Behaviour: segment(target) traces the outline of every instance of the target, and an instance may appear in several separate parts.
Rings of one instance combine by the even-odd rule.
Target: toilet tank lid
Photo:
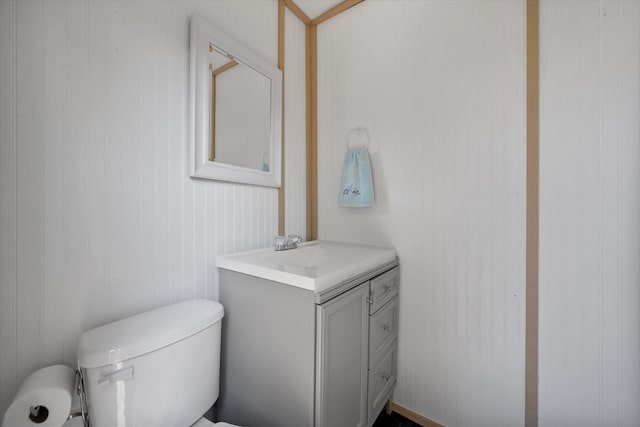
[[[160,349],[197,333],[221,320],[224,315],[223,306],[217,302],[203,299],[194,299],[155,309],[89,330],[83,333],[80,338],[77,357],[79,366],[85,368],[93,368],[123,361]]]

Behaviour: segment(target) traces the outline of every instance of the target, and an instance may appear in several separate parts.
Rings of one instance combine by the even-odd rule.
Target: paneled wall
[[[399,375],[394,402],[449,427],[463,426],[514,427],[524,423],[525,156],[525,4],[521,1],[366,1],[323,24],[318,28],[319,160],[319,237],[324,238],[396,246],[401,264],[399,360]],[[347,132],[358,124],[369,129],[371,136],[370,150],[377,204],[371,208],[338,208],[339,182]]]
[[[285,80],[284,113],[286,126],[284,130],[285,154],[285,234],[297,234],[306,239],[306,99],[305,26],[289,9],[285,7]]]
[[[541,1],[541,64],[540,295],[540,426],[640,426],[640,1]]]
[[[0,247],[0,415],[5,410],[22,380],[33,370],[54,363],[74,364],[77,340],[83,330],[160,305],[194,297],[217,298],[216,254],[268,246],[277,232],[277,189],[189,179],[187,169],[189,18],[194,10],[272,63],[277,65],[277,1],[186,1],[8,0],[0,2]],[[292,184],[287,189],[291,210],[305,199]],[[305,59],[294,54],[288,56],[289,66],[299,68]],[[288,145],[296,154],[304,141],[291,136]],[[304,170],[288,172],[289,181],[304,180]],[[303,92],[290,96],[292,104],[305,102]]]

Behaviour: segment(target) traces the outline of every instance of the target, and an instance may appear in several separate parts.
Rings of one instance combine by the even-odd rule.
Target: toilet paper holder
[[[84,384],[84,379],[81,368],[78,364],[76,371],[76,391],[80,399],[80,409],[69,414],[68,420],[78,417],[82,417],[82,420],[84,427],[91,427],[90,419],[89,419],[87,402]]]
[[[84,427],[91,427],[91,422],[89,417],[87,400],[84,383],[83,371],[79,365],[75,370],[75,379],[74,390],[79,399],[80,407],[76,409],[72,407],[67,418],[68,421],[74,418],[82,417],[82,422]],[[40,424],[45,422],[50,416],[50,410],[44,405],[38,405],[29,407],[29,419],[35,424]],[[123,369],[117,370],[105,376],[101,382],[110,384],[111,382],[124,379],[131,379],[133,376],[133,367],[128,367]]]
[[[84,427],[90,427],[87,402],[84,385],[83,372],[79,367],[75,369],[66,365],[60,364],[41,368],[33,372],[24,380],[11,403],[0,420],[3,426],[8,427],[18,425],[62,425],[73,418],[81,417]]]

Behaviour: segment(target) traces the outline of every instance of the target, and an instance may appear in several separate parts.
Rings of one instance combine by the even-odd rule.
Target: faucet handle
[[[290,249],[295,249],[298,243],[300,243],[304,240],[300,236],[296,235],[290,235],[286,237],[282,236],[276,236],[275,241],[275,250],[278,251]]]
[[[287,238],[291,241],[297,243],[295,244],[300,243],[304,241],[301,236],[293,234],[289,234]]]

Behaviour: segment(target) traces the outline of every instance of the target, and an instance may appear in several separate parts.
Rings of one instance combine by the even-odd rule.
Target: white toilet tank
[[[87,331],[81,336],[78,348],[78,364],[82,371],[89,416],[93,427],[165,426],[170,427],[189,426],[195,422],[214,404],[219,394],[219,380],[221,321],[224,315],[224,308],[219,303],[208,300],[190,300],[146,312]]]

